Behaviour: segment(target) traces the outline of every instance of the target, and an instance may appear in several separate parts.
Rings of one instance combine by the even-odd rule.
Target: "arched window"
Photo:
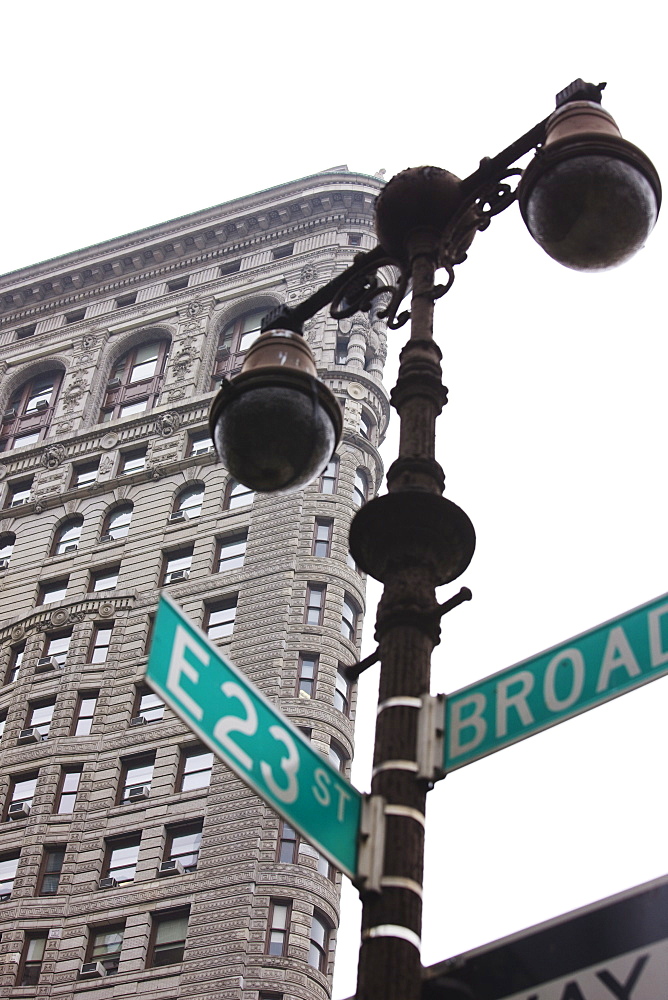
[[[328,965],[331,925],[326,916],[316,908],[313,913],[310,935],[310,942],[308,964],[326,975]]]
[[[355,473],[354,485],[353,502],[355,506],[359,507],[366,503],[368,491],[368,483],[366,473],[359,469]]]
[[[45,437],[52,415],[63,374],[60,369],[54,369],[35,376],[25,382],[13,393],[2,417],[0,428],[0,450],[5,450],[33,445]]]
[[[224,326],[219,338],[212,378],[212,388],[216,388],[222,377],[227,377],[238,372],[243,362],[243,356],[254,341],[260,334],[260,323],[268,310],[266,306],[243,314],[236,319]]]
[[[170,520],[177,521],[194,518],[200,515],[202,507],[205,488],[200,482],[186,487],[178,493],[170,516]]]
[[[375,425],[373,420],[369,414],[362,410],[360,417],[359,433],[369,441],[373,441]]]
[[[343,600],[343,607],[341,625],[341,634],[352,642],[356,641],[357,626],[360,613],[359,608],[353,598],[346,593]]]
[[[0,570],[8,568],[15,543],[15,535],[12,533],[2,533],[0,536]]]
[[[236,480],[230,479],[225,490],[223,509],[230,510],[247,505],[253,504],[255,492],[238,482]]]
[[[104,522],[100,541],[106,541],[117,540],[125,537],[128,533],[132,517],[133,507],[133,503],[128,503],[114,507],[107,515]]]
[[[83,524],[83,517],[79,515],[68,519],[62,522],[57,529],[54,538],[51,555],[59,555],[78,550],[80,536]]]
[[[104,422],[147,411],[155,406],[160,392],[168,354],[169,342],[166,338],[157,338],[137,345],[127,352],[117,361],[110,375],[100,416],[100,421]]]

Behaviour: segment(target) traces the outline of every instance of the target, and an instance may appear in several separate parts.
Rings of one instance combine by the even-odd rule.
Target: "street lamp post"
[[[659,178],[646,155],[626,141],[600,103],[602,87],[577,81],[557,96],[557,110],[464,180],[436,167],[413,168],[396,175],[381,192],[376,207],[377,249],[357,256],[353,265],[295,308],[281,307],[269,315],[240,375],[223,386],[211,409],[211,427],[217,450],[234,476],[249,487],[272,492],[299,488],[315,477],[332,454],[341,431],[339,410],[329,390],[318,379],[301,332],[302,322],[327,305],[336,319],[370,307],[376,296],[386,296],[383,314],[393,330],[411,320],[410,337],[402,351],[398,378],[390,398],[400,417],[399,455],[387,472],[388,493],[367,503],[356,514],[350,530],[350,550],[358,566],[385,585],[376,620],[377,651],[368,661],[380,659],[380,684],[371,793],[384,803],[385,844],[379,892],[360,887],[364,907],[356,1000],[418,1000],[421,990],[420,950],[425,802],[430,783],[419,776],[418,729],[423,695],[429,692],[431,652],[439,640],[441,615],[471,593],[467,591],[439,606],[435,589],[460,577],[472,558],[476,536],[467,514],[443,496],[444,474],[435,457],[435,423],[447,397],[441,378],[441,353],[433,337],[434,302],[449,290],[476,232],[487,228],[492,217],[518,200],[527,227],[538,243],[559,262],[579,270],[598,270],[620,264],[642,246],[657,217],[661,195]],[[396,283],[383,285],[377,277],[379,267],[393,266]],[[512,165],[534,148],[537,152],[525,172]],[[410,286],[412,293],[410,312],[396,313]],[[434,282],[439,268],[448,275],[444,285]],[[364,662],[350,670],[357,677]]]

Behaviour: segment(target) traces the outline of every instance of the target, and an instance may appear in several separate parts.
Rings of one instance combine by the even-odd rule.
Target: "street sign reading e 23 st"
[[[449,772],[586,711],[668,673],[668,594],[659,598],[518,664],[446,696],[444,770]]]
[[[148,683],[199,738],[263,799],[297,829],[337,866],[352,878],[356,875],[358,830],[360,825],[362,796],[258,690],[184,614],[172,600],[163,594],[160,599],[146,674]]]

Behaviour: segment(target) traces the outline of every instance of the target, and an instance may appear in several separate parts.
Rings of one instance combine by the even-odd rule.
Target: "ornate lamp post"
[[[621,264],[641,247],[656,221],[661,199],[659,176],[643,152],[625,140],[600,102],[602,87],[577,80],[557,96],[557,110],[463,180],[437,167],[417,167],[398,174],[383,188],[376,205],[377,249],[357,256],[353,265],[295,308],[281,307],[264,318],[263,333],[250,350],[241,374],[223,386],[211,409],[211,429],[220,456],[237,480],[256,490],[279,491],[301,488],[323,470],[341,434],[341,416],[331,392],[317,380],[314,362],[300,332],[302,323],[328,304],[335,319],[368,309],[379,294],[390,298],[382,313],[393,330],[411,320],[410,337],[402,350],[398,380],[390,395],[401,421],[399,455],[387,472],[388,493],[362,506],[351,523],[350,550],[360,568],[385,584],[376,622],[377,653],[350,671],[355,677],[370,661],[381,660],[380,689],[371,793],[384,799],[386,834],[380,893],[362,890],[363,914],[357,1000],[418,1000],[421,988],[420,948],[425,801],[429,783],[418,778],[418,722],[422,696],[429,691],[431,652],[439,640],[441,614],[471,595],[467,591],[439,606],[434,589],[459,577],[470,563],[475,547],[474,527],[462,509],[443,497],[444,473],[435,458],[435,421],[447,399],[441,376],[441,352],[433,338],[433,304],[452,287],[455,266],[464,261],[474,236],[517,199],[530,235],[557,261],[576,270],[599,270]],[[394,286],[379,283],[377,269],[392,264],[398,276]],[[524,172],[512,164],[534,148],[536,154]],[[411,285],[411,311],[397,314]],[[446,284],[434,284],[437,269],[447,272]]]

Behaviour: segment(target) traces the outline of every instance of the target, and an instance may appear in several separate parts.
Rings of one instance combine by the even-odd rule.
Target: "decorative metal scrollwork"
[[[410,276],[400,263],[380,249],[382,255],[378,254],[371,260],[362,258],[356,259],[348,279],[334,295],[330,309],[330,315],[336,319],[346,318],[359,311],[368,312],[371,308],[375,299],[387,293],[390,297],[389,302],[377,311],[378,318],[387,319],[387,324],[390,329],[397,329],[405,324],[410,317],[410,313],[406,311],[397,316],[397,311],[407,293]],[[399,272],[396,284],[380,283],[377,272],[382,266],[391,266]]]

